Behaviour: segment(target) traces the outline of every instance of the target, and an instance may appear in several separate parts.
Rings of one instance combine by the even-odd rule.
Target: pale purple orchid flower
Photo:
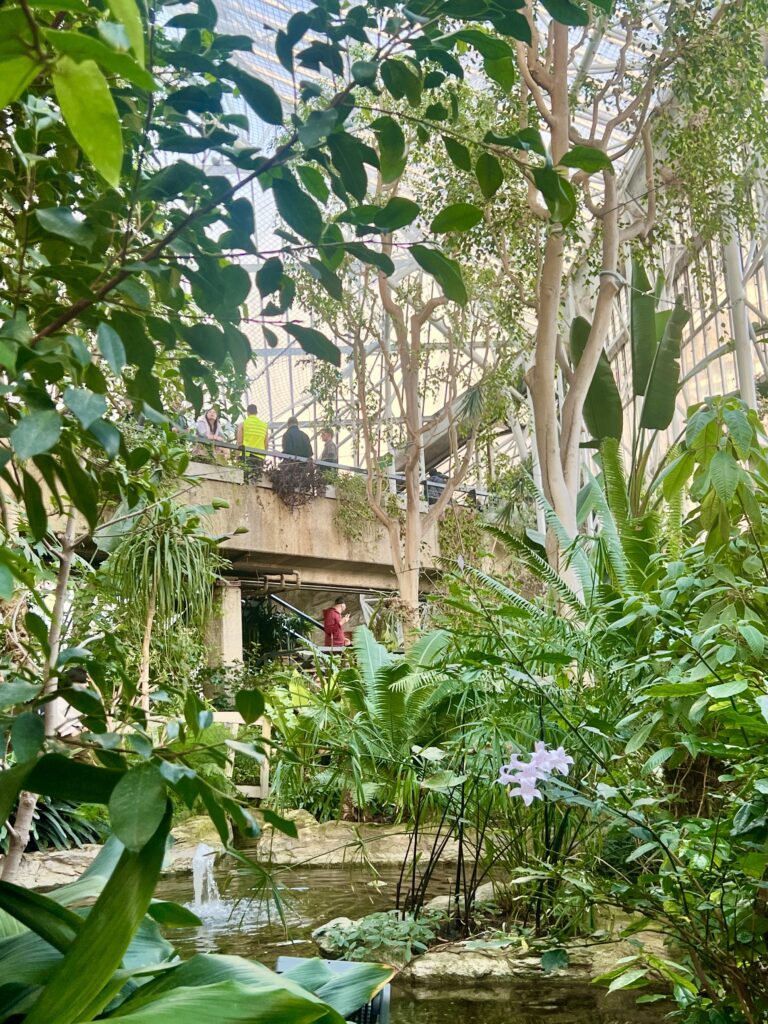
[[[539,782],[547,779],[555,772],[562,775],[567,775],[574,760],[561,746],[553,750],[548,749],[545,742],[537,741],[528,761],[522,761],[516,753],[510,756],[509,763],[501,766],[497,782],[508,787],[510,797],[520,796],[526,806],[530,806],[535,799],[542,799],[542,795],[537,786]]]

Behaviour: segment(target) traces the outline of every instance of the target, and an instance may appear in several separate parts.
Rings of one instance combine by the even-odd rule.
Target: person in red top
[[[350,618],[349,614],[344,614],[346,610],[346,604],[343,597],[338,597],[332,606],[324,610],[323,616],[325,639],[325,646],[335,648],[343,648],[351,643],[351,638],[345,634],[343,626]]]

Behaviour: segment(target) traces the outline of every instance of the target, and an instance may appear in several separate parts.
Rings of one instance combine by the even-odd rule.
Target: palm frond
[[[623,591],[633,591],[636,587],[636,582],[634,574],[625,554],[615,519],[604,492],[590,474],[590,478],[595,490],[594,498],[596,514],[600,523],[601,529],[600,538],[606,553],[610,570]]]
[[[579,582],[585,594],[591,594],[596,582],[594,572],[585,553],[580,546],[577,538],[570,538],[560,519],[543,494],[537,490],[536,495],[536,502],[543,511],[547,525],[552,531],[557,539],[567,565],[572,567]]]
[[[582,617],[585,610],[583,602],[573,591],[554,568],[543,558],[517,537],[497,527],[488,527],[487,532],[497,538],[503,545],[520,559],[539,580],[555,591],[563,602],[574,610]]]

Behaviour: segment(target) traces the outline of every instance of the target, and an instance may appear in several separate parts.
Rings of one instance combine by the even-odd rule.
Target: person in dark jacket
[[[282,449],[285,454],[302,457],[308,459],[313,458],[313,450],[309,436],[299,428],[298,421],[295,417],[291,417],[287,422],[282,441]]]

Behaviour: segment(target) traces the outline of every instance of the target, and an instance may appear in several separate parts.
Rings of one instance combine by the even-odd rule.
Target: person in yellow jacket
[[[245,483],[251,482],[259,479],[263,471],[265,458],[265,454],[258,454],[250,449],[264,452],[268,446],[268,424],[258,416],[258,411],[255,404],[249,404],[247,408],[247,414],[243,421],[238,425],[236,437],[237,445],[246,449],[244,453],[244,461]]]

